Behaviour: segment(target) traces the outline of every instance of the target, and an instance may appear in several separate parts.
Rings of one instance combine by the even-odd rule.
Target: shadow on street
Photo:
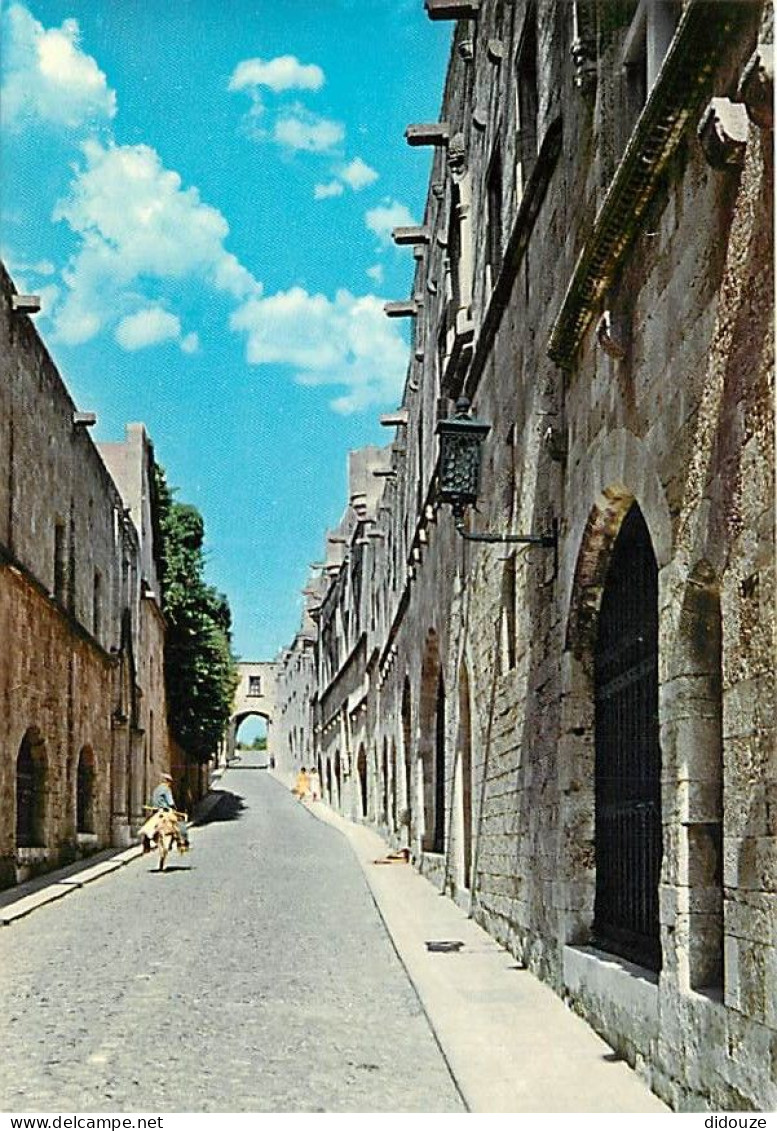
[[[201,827],[217,822],[237,820],[247,808],[242,797],[229,791],[213,791],[221,794],[220,799],[197,821],[197,825]]]

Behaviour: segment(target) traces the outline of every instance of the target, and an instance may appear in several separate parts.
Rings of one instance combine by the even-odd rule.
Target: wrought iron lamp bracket
[[[558,574],[558,519],[554,517],[551,523],[551,533],[542,535],[536,534],[523,535],[517,534],[501,535],[466,531],[464,524],[464,507],[453,507],[455,529],[466,541],[493,544],[516,544],[534,545],[553,550],[554,562],[553,578]]]

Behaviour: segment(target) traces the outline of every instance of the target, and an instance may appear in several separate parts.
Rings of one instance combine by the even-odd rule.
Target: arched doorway
[[[341,805],[342,787],[342,782],[341,759],[339,749],[335,755],[334,775],[335,783],[335,793],[336,795],[334,803],[339,810]]]
[[[36,728],[30,728],[23,737],[16,760],[16,845],[21,848],[46,847],[46,807],[47,767],[44,741]]]
[[[381,819],[384,824],[388,825],[389,821],[389,799],[390,789],[389,770],[388,747],[388,740],[384,735],[382,751],[381,772]]]
[[[445,694],[440,665],[437,633],[431,629],[427,636],[427,641],[421,676],[419,734],[419,750],[423,775],[423,822],[422,851],[434,853],[444,852],[445,746]]]
[[[435,763],[434,786],[435,791],[432,852],[443,853],[445,849],[445,774],[446,770],[445,747],[446,702],[445,689],[442,673],[439,674],[437,691],[435,723]]]
[[[85,745],[79,755],[76,777],[76,831],[80,834],[95,834],[95,756],[91,747]]]
[[[390,763],[391,775],[391,829],[397,831],[398,809],[397,784],[397,756],[396,743],[392,738],[391,747],[391,759]]]
[[[359,749],[357,760],[357,775],[359,786],[360,812],[362,818],[366,819],[368,815],[368,789],[367,760],[364,745],[362,744]]]
[[[639,506],[635,502],[625,516],[614,544],[602,596],[594,655],[595,764],[595,840],[596,884],[594,914],[594,936],[599,945],[653,970],[661,969],[658,894],[662,853],[661,816],[661,760],[658,715],[658,570],[650,536]]]
[[[413,799],[413,786],[414,782],[411,719],[411,693],[409,679],[406,677],[403,690],[401,714],[404,776],[404,801],[405,811],[403,815],[405,826],[407,830],[407,844],[412,843]]]
[[[465,888],[471,889],[472,853],[472,764],[469,678],[466,666],[462,663],[459,679],[458,724],[458,751],[461,770],[462,863],[462,883]]]

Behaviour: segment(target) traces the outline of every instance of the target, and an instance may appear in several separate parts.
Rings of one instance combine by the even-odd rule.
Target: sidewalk
[[[617,1059],[611,1048],[548,987],[516,964],[515,959],[459,908],[407,864],[375,864],[388,853],[387,844],[371,830],[344,820],[322,803],[304,805],[316,817],[338,828],[352,845],[394,947],[413,984],[453,1076],[471,1113],[665,1113],[669,1111],[627,1064]]]

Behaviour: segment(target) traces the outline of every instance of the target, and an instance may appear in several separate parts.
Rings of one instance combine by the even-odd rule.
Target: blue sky
[[[234,614],[236,651],[245,658],[271,658],[297,631],[308,563],[321,557],[325,528],[338,521],[346,500],[346,453],[353,448],[391,439],[377,417],[398,404],[407,363],[406,328],[381,314],[384,300],[409,296],[413,256],[390,242],[390,228],[422,219],[430,152],[408,148],[402,134],[408,123],[437,119],[452,25],[430,23],[419,0],[50,0],[3,4],[0,109],[2,132],[2,256],[19,290],[43,295],[38,327],[80,409],[99,414],[95,439],[121,439],[126,421],[145,421],[170,481],[206,518],[210,580],[228,595]]]

